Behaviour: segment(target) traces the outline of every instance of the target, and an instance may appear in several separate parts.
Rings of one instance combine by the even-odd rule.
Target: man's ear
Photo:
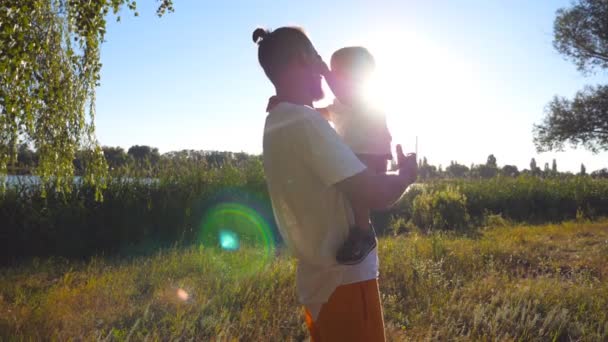
[[[297,62],[304,66],[309,66],[314,64],[317,63],[318,56],[316,54],[312,54],[308,51],[301,49],[301,50],[297,52],[296,58]]]
[[[298,52],[294,60],[298,65],[302,66],[306,66],[310,65],[310,59],[303,51],[299,51],[301,52]]]

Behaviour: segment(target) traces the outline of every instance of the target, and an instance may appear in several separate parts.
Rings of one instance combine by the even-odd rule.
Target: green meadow
[[[542,225],[505,225],[481,227],[474,233],[460,234],[445,232],[424,233],[413,231],[395,236],[383,237],[380,241],[381,274],[380,282],[388,340],[426,340],[599,341],[608,339],[608,263],[608,220],[584,221]],[[260,267],[258,262],[265,252],[258,248],[244,248],[232,252],[213,247],[191,246],[186,248],[167,248],[148,256],[127,258],[95,257],[87,261],[71,261],[60,258],[37,258],[0,270],[0,334],[4,340],[97,340],[116,341],[139,340],[264,340],[268,341],[301,340],[307,338],[301,308],[296,302],[294,283],[295,261],[280,248],[275,250],[275,257]]]
[[[386,141],[388,128],[393,142],[417,153],[417,180],[392,207],[370,214],[379,239],[380,287],[387,341],[608,341],[608,83],[608,0],[444,2],[407,1],[349,2],[329,1],[275,2],[269,7],[249,0],[238,4],[206,1],[64,0],[0,0],[0,341],[303,341],[310,338],[295,288],[296,261],[280,237],[267,187],[262,153],[277,162],[271,147],[282,128],[304,118],[283,116],[277,125],[274,112],[263,131],[265,104],[284,101],[325,111],[345,111],[327,115],[342,136],[369,135],[364,143]],[[326,142],[278,141],[303,148],[281,158],[281,162],[306,168],[312,164],[344,162],[338,138],[312,131],[317,125],[303,125],[301,136]],[[389,169],[409,174],[415,168],[398,154]],[[319,158],[307,148],[332,150]],[[354,144],[353,151],[370,152],[377,149]],[[366,48],[340,49],[351,42]],[[376,117],[364,117],[369,108]]]

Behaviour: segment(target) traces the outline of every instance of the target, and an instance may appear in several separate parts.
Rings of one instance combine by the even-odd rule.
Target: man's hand
[[[317,55],[317,58],[314,63],[315,71],[319,73],[321,75],[325,77],[331,73],[328,66],[327,65],[323,60],[321,56]]]
[[[368,169],[358,174],[344,180],[335,185],[343,192],[352,203],[357,203],[373,209],[384,209],[389,207],[397,201],[402,195],[408,186],[412,184],[416,179],[417,175],[417,163],[415,154],[404,155],[401,146],[397,144],[397,159],[399,167],[399,174],[378,174]]]
[[[325,62],[319,57],[319,61],[317,65],[317,69],[319,73],[323,76],[327,84],[334,95],[339,99],[343,96],[340,96],[343,92],[337,79],[335,74],[331,71]]]
[[[417,157],[415,153],[408,153],[406,156],[403,152],[402,147],[400,144],[396,145],[397,161],[399,176],[403,178],[406,183],[410,184],[416,181],[417,177]]]

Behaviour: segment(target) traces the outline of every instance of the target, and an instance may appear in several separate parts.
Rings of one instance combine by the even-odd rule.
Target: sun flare
[[[454,121],[454,117],[466,117],[477,111],[472,108],[470,98],[480,91],[472,66],[458,58],[450,51],[435,44],[421,36],[411,33],[400,32],[392,34],[378,34],[366,39],[366,46],[376,59],[376,70],[366,87],[367,99],[374,105],[386,111],[388,123],[393,135],[393,142],[402,144],[411,151],[414,146],[415,136],[424,135],[442,136],[444,132],[456,128],[463,121]],[[442,125],[437,123],[447,123]]]

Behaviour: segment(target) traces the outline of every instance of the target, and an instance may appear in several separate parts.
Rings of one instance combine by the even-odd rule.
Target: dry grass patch
[[[556,225],[502,227],[483,230],[471,237],[442,233],[428,235],[416,234],[381,239],[380,244],[381,272],[381,288],[389,340],[468,340],[595,341],[608,339],[608,288],[606,284],[608,252],[608,221],[574,222]],[[1,339],[34,340],[51,338],[85,340],[196,340],[227,339],[280,341],[305,339],[307,335],[294,289],[294,260],[282,254],[263,267],[255,262],[261,258],[259,251],[250,249],[232,252],[194,247],[165,250],[152,256],[126,260],[94,259],[86,263],[61,260],[33,260],[19,266],[0,270],[0,335]]]

